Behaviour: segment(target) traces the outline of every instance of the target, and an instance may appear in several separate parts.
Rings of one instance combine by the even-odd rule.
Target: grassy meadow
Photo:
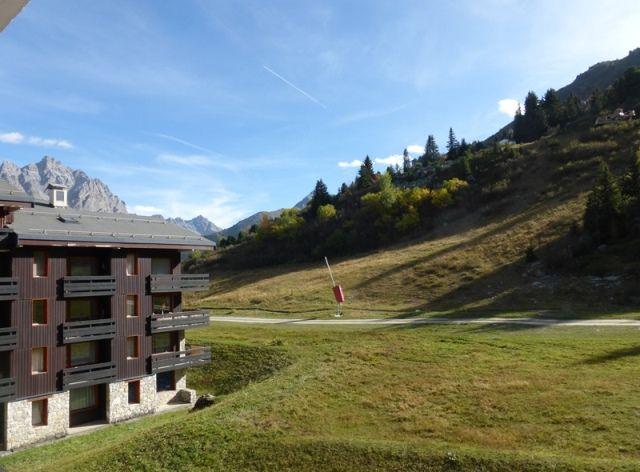
[[[180,412],[151,417],[16,453],[0,460],[0,465],[10,470],[468,470],[638,470],[640,466],[640,441],[637,432],[640,416],[637,393],[640,388],[640,332],[636,329],[604,328],[534,328],[458,326],[343,328],[214,324],[190,333],[190,342],[212,345],[214,356],[212,365],[191,371],[190,386],[219,396],[216,405],[198,412]]]

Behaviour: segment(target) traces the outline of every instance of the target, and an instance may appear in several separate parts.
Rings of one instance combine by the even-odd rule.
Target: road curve
[[[477,324],[496,325],[501,324],[535,326],[576,326],[599,327],[629,327],[640,328],[640,320],[620,319],[557,319],[535,318],[500,318],[496,317],[482,318],[459,318],[455,319],[443,318],[381,318],[359,319],[315,319],[293,318],[273,318],[226,316],[211,316],[210,321],[215,322],[254,324],[281,324],[304,325],[331,325],[335,326],[360,325],[419,325],[452,324],[456,325],[467,324]]]

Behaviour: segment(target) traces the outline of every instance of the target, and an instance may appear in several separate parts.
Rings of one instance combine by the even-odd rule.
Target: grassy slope
[[[640,441],[636,432],[640,414],[636,400],[640,382],[637,364],[640,353],[640,340],[637,330],[576,328],[508,329],[445,326],[408,329],[329,329],[277,326],[215,326],[193,332],[193,341],[213,344],[223,361],[215,378],[203,374],[192,377],[197,388],[228,392],[247,382],[237,382],[248,353],[257,360],[245,380],[264,379],[223,397],[215,406],[197,413],[181,413],[152,418],[15,454],[0,461],[9,470],[292,470],[637,470],[640,466]]]
[[[640,145],[640,122],[593,129],[585,122],[573,129],[522,147],[523,157],[507,166],[512,175],[508,193],[499,200],[471,212],[455,210],[443,215],[437,230],[420,238],[373,253],[334,262],[334,272],[347,293],[346,316],[370,316],[376,313],[410,316],[445,310],[484,312],[554,310],[565,316],[595,311],[637,317],[634,306],[638,306],[637,279],[611,286],[595,285],[590,276],[638,270],[633,254],[640,258],[640,245],[610,248],[605,252],[582,258],[571,273],[537,274],[522,260],[526,249],[530,244],[544,255],[545,247],[568,233],[571,222],[581,220],[585,200],[599,157],[604,157],[617,172],[621,172]],[[214,281],[210,292],[191,299],[191,303],[237,314],[302,313],[329,317],[334,310],[328,275],[321,260],[314,264],[274,267],[243,271],[226,271],[213,267]]]

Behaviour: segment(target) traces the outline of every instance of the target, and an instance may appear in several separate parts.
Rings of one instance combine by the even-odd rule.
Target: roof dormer
[[[67,192],[68,190],[65,186],[57,184],[50,184],[46,187],[49,192],[51,206],[55,207],[64,208],[68,207],[67,196]]]

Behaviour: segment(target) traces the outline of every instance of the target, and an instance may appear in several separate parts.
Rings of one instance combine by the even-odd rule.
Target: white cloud
[[[424,152],[424,146],[423,146],[415,144],[414,145],[410,145],[406,147],[407,151],[411,154],[423,154]]]
[[[498,110],[503,113],[513,118],[519,106],[520,106],[518,101],[514,99],[509,98],[505,98],[498,101]]]
[[[25,144],[42,147],[56,147],[62,149],[72,149],[74,146],[70,141],[63,139],[42,138],[37,136],[26,136],[18,132],[9,132],[0,134],[0,142],[11,144]]]
[[[145,215],[147,216],[160,214],[164,213],[162,209],[154,206],[140,205],[135,205],[127,210],[134,213],[134,214]]]
[[[15,144],[19,144],[23,142],[24,141],[24,137],[21,133],[15,132],[8,132],[10,133],[6,133],[0,134],[0,142],[4,143]]]
[[[26,142],[31,145],[43,147],[57,147],[63,149],[70,149],[74,147],[68,140],[60,139],[48,139],[35,136],[32,136],[27,138]]]
[[[377,158],[373,161],[377,164],[386,165],[386,166],[391,165],[401,165],[403,162],[403,156],[401,155],[392,155],[385,158]]]
[[[363,162],[359,160],[353,160],[349,162],[345,161],[338,162],[338,167],[343,168],[354,168],[359,167],[361,166]]]

